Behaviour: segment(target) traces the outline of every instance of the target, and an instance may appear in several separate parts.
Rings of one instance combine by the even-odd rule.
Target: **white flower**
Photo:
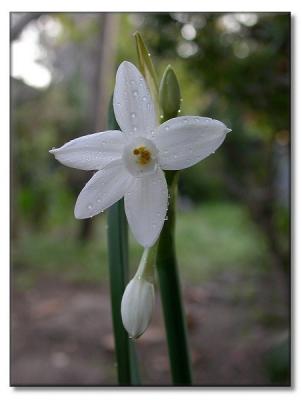
[[[192,116],[174,118],[158,126],[155,108],[145,81],[143,77],[135,66],[129,62],[123,62],[119,67],[117,72],[113,103],[115,116],[121,131],[115,130],[100,132],[80,137],[65,144],[61,148],[50,150],[57,160],[70,167],[86,170],[98,170],[79,194],[75,207],[75,217],[79,219],[88,218],[101,212],[119,200],[124,197],[126,215],[133,234],[137,241],[146,248],[152,246],[158,238],[164,222],[168,203],[168,190],[163,170],[178,170],[192,166],[212,153],[221,145],[230,130],[222,122],[208,118]]]

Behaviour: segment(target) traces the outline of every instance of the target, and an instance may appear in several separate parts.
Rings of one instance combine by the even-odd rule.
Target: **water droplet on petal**
[[[179,113],[182,111],[179,109],[178,112]]]
[[[131,114],[131,118],[134,118],[132,119],[136,118],[136,114],[134,112],[132,113]]]
[[[169,130],[169,126],[167,126],[169,125],[165,126],[165,130],[168,131]]]
[[[94,207],[90,204],[88,204],[87,208],[90,210]]]
[[[137,97],[138,93],[137,89],[136,91],[135,89],[133,92],[134,97]]]
[[[142,100],[143,98],[143,101],[145,101],[147,100],[146,96],[143,96]]]

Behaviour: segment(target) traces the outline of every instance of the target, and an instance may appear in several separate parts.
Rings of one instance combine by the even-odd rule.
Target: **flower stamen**
[[[141,146],[139,147],[138,147],[133,150],[133,154],[137,156],[137,161],[136,161],[138,164],[145,165],[149,163],[151,159],[151,153],[145,146]]]

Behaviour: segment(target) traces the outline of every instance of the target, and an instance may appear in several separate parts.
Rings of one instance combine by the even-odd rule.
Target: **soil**
[[[104,284],[98,286],[77,284],[45,277],[29,290],[12,289],[11,340],[11,382],[12,386],[33,385],[55,386],[60,385],[117,385],[108,286]],[[266,290],[265,296],[249,295],[240,291],[241,280],[240,276],[227,275],[203,285],[192,285],[184,287],[184,298],[193,370],[194,385],[271,385],[265,362],[265,355],[284,332],[284,309],[281,317],[276,316],[276,308],[280,312],[280,306],[276,307],[269,294],[273,291]],[[165,341],[165,335],[159,300],[157,299],[154,316],[150,327],[136,343],[142,381],[144,385],[171,385],[168,356]]]

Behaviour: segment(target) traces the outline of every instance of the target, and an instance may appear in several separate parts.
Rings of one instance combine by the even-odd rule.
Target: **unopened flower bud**
[[[168,65],[161,80],[159,92],[160,104],[163,114],[164,119],[167,120],[173,118],[177,116],[180,109],[181,99],[180,90],[178,82],[176,75],[174,71],[170,65]]]
[[[135,339],[142,335],[149,325],[152,315],[154,304],[154,296],[153,273],[155,251],[149,248],[145,248],[137,271],[133,279],[128,284],[123,295],[121,306],[121,312],[123,324],[125,328],[128,332],[130,337]]]
[[[142,335],[147,328],[151,320],[154,303],[154,285],[142,277],[135,276],[129,283],[126,288],[122,298],[121,309],[122,320],[125,328],[128,332],[130,337],[135,339]]]

